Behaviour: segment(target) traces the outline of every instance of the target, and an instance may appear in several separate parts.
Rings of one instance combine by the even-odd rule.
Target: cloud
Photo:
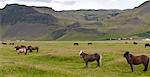
[[[14,1],[21,2],[51,2],[53,0],[16,0]]]
[[[52,3],[54,3],[64,5],[73,5],[77,2],[73,0],[69,0],[65,1],[67,0],[62,1],[58,0],[53,0]]]
[[[130,9],[135,7],[141,4],[145,1],[148,1],[146,0],[0,0],[0,8],[3,8],[6,4],[10,4],[15,3],[22,4],[30,6],[42,6],[51,7],[56,10],[70,10],[85,9]]]

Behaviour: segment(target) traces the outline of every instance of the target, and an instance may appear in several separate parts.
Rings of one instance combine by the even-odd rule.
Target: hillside
[[[105,21],[106,23],[105,22],[105,27],[107,27],[106,30],[106,32],[110,32],[114,34],[119,33],[128,35],[132,35],[137,34],[142,32],[146,32],[150,30],[150,21],[149,23],[150,17],[150,1],[146,1],[148,2],[145,2],[139,6],[134,8],[134,9],[127,11],[107,21]]]
[[[102,40],[110,38],[123,37],[150,37],[150,36],[144,34],[150,33],[149,32],[150,26],[150,21],[149,23],[150,17],[150,1],[147,1],[133,9],[125,10],[115,10],[117,9],[107,10],[102,9],[100,10],[91,10],[93,9],[85,10],[76,10],[60,11],[56,11],[51,8],[45,7],[41,7],[29,6],[14,4],[6,5],[6,7],[2,9],[0,9],[1,21],[1,29],[0,33],[3,40],[6,39],[14,40],[18,39],[29,40]]]

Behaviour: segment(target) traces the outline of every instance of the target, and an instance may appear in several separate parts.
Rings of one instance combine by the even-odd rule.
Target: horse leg
[[[27,49],[25,52],[25,56],[27,53]]]
[[[97,61],[97,67],[101,66],[100,65],[99,60],[95,60]]]
[[[148,66],[149,62],[149,57],[148,60],[146,64],[144,64],[144,70],[142,71],[147,71]]]
[[[30,52],[32,52],[32,49],[30,49]]]
[[[88,67],[88,61],[84,62],[86,63],[86,66],[84,67]]]
[[[146,65],[148,64],[144,65],[144,70],[142,71],[147,71],[148,65]]]
[[[132,64],[130,64],[132,72],[133,72],[133,68]]]
[[[37,53],[39,49],[37,47]]]

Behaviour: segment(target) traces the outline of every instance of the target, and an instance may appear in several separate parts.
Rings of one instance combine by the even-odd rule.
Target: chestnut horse
[[[135,56],[131,54],[127,51],[124,53],[124,56],[126,59],[128,63],[129,64],[130,64],[132,72],[133,72],[133,66],[131,65],[136,65],[143,64],[144,66],[144,70],[142,71],[147,71],[148,66],[149,62],[149,57],[148,57],[144,55]]]
[[[81,50],[79,54],[82,59],[83,57],[83,59],[85,62],[86,66],[84,67],[88,67],[88,62],[91,62],[96,60],[97,64],[97,67],[99,67],[101,63],[102,57],[103,56],[101,56],[97,53],[92,54],[88,54],[84,52]]]

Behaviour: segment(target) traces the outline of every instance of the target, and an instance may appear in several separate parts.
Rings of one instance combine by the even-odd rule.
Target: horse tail
[[[100,55],[100,66],[102,66],[102,55]]]

